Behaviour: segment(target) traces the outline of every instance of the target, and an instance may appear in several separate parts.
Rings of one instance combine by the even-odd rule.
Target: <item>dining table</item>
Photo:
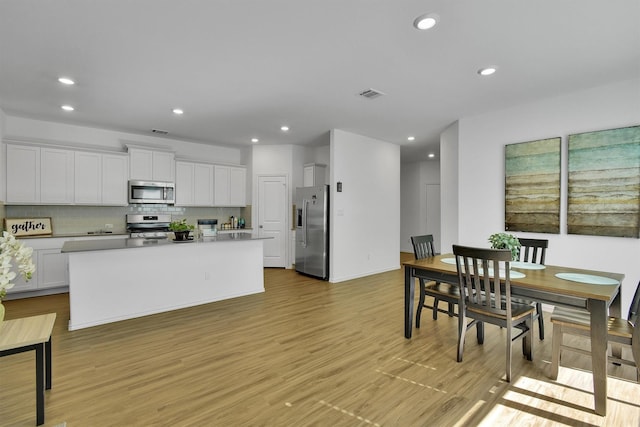
[[[520,297],[547,304],[588,310],[590,314],[590,333],[595,409],[596,414],[605,416],[607,404],[607,316],[621,317],[621,304],[620,287],[625,274],[550,265],[546,265],[512,262],[510,268],[511,295],[515,297]],[[415,278],[459,285],[454,254],[442,254],[427,258],[410,260],[403,262],[405,272],[404,325],[405,338],[411,339],[414,313]],[[621,349],[619,345],[613,348],[614,355],[620,355]]]

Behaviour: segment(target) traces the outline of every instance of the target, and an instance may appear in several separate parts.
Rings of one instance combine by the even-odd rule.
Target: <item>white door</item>
[[[426,184],[426,233],[434,235],[434,246],[437,253],[442,253],[440,246],[441,244],[441,238],[440,193],[440,184]],[[451,251],[451,247],[445,251],[447,253]]]
[[[258,232],[260,237],[272,237],[269,239],[264,240],[264,267],[286,267],[287,253],[286,249],[288,240],[287,229],[287,198],[288,190],[285,176],[258,176],[258,192],[257,196],[258,210]]]

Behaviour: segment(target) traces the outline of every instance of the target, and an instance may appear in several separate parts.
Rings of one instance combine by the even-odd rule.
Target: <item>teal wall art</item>
[[[568,144],[568,198],[567,225],[569,234],[640,238],[640,126],[622,128],[569,135]]]
[[[505,230],[510,231],[550,233],[558,234],[560,230],[560,170],[561,137],[505,145]]]

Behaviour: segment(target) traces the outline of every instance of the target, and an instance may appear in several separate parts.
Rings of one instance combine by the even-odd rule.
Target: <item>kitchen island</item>
[[[247,233],[235,233],[203,238],[202,240],[179,242],[167,239],[145,239],[141,238],[103,239],[66,242],[61,250],[69,255],[69,288],[70,310],[69,331],[212,302],[247,295],[264,292],[263,267],[263,238]]]

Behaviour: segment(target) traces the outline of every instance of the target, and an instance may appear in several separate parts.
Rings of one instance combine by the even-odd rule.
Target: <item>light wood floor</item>
[[[534,339],[534,362],[515,357],[512,383],[504,383],[504,332],[488,324],[484,346],[478,346],[471,331],[462,363],[455,363],[456,320],[442,316],[435,322],[425,313],[422,326],[409,341],[403,337],[403,270],[399,270],[334,285],[308,278],[289,270],[266,269],[265,278],[266,293],[70,332],[65,329],[69,313],[67,294],[5,302],[8,319],[56,311],[58,315],[53,337],[53,389],[46,393],[46,425],[95,426],[404,426],[535,425],[636,426],[640,424],[640,388],[630,367],[610,367],[608,417],[594,415],[589,358],[577,354],[564,359],[557,382],[548,379],[552,325],[547,321],[547,340]],[[0,358],[0,426],[35,426],[34,356],[32,352]]]

